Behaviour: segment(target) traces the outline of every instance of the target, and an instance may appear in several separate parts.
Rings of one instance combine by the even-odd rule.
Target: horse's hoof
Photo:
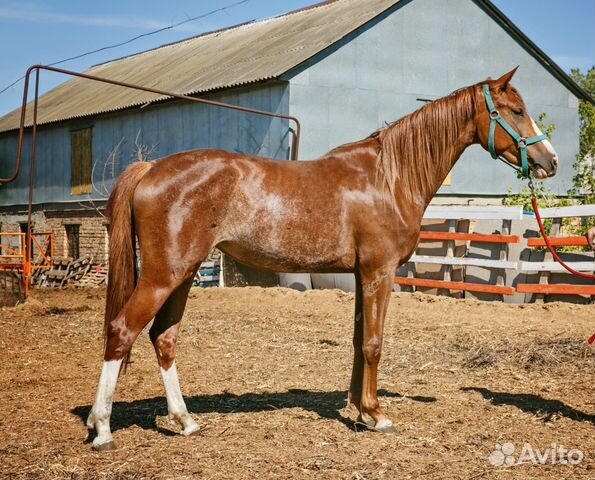
[[[376,423],[377,424],[373,427],[375,431],[376,431],[387,434],[395,434],[396,432],[394,425],[391,421],[387,419],[383,419]]]
[[[201,432],[199,424],[193,423],[187,427],[180,432],[183,436],[195,436],[200,435]]]
[[[356,421],[356,424],[362,424],[366,426],[370,430],[379,432],[387,434],[393,434],[397,432],[392,421],[388,419],[383,419],[377,422],[374,421],[371,417],[367,415],[363,416],[361,414]]]
[[[108,451],[115,450],[117,449],[116,444],[112,441],[110,441],[105,443],[99,444],[93,444],[93,450],[98,451]]]

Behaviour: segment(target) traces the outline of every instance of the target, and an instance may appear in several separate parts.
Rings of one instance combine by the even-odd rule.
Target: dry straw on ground
[[[207,478],[212,479],[282,478],[361,479],[457,479],[595,478],[595,405],[593,401],[594,357],[583,345],[594,327],[592,306],[562,304],[516,306],[413,295],[394,295],[388,317],[380,378],[381,402],[399,429],[394,437],[368,432],[354,423],[356,412],[345,404],[350,372],[353,295],[334,291],[297,292],[281,289],[192,289],[178,351],[178,369],[190,412],[203,427],[201,435],[185,439],[175,433],[180,429],[169,421],[154,354],[145,332],[134,347],[133,363],[118,385],[112,421],[118,451],[100,454],[91,451],[84,422],[91,405],[101,365],[103,290],[36,291],[30,305],[0,309],[0,349],[5,360],[0,375],[0,478],[97,479]],[[553,443],[583,450],[587,458],[579,465],[525,465],[506,468],[490,466],[488,455],[500,444],[508,442],[545,449]]]

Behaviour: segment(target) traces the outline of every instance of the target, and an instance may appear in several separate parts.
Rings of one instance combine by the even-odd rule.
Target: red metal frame
[[[22,275],[25,295],[28,298],[31,278],[34,274],[36,270],[51,268],[51,262],[54,252],[54,237],[52,232],[42,232],[32,233],[28,243],[28,233],[20,233],[4,232],[0,234],[1,237],[14,237],[18,238],[18,247],[14,248],[11,246],[0,244],[0,272],[14,272]],[[29,243],[30,248],[27,248]]]
[[[259,115],[288,120],[295,123],[295,129],[289,129],[293,135],[290,160],[297,160],[301,127],[299,120],[295,116],[281,114],[204,99],[159,89],[146,87],[97,76],[81,73],[43,65],[33,65],[26,71],[23,93],[16,160],[14,173],[10,176],[5,178],[0,178],[0,184],[13,182],[19,175],[22,159],[27,104],[31,74],[35,71],[35,85],[33,107],[33,120],[31,128],[31,164],[29,180],[28,205],[28,224],[31,229],[33,196],[36,162],[36,147],[40,69],[52,72],[85,79],[157,94],[176,99],[198,103]],[[31,254],[27,255],[27,251],[32,252],[35,234],[31,235],[29,249],[24,248],[23,271],[26,292],[28,296],[29,282],[35,267]],[[52,250],[54,242],[50,242]]]

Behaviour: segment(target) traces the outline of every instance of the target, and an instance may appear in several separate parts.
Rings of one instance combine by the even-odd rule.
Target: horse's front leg
[[[354,404],[359,409],[361,399],[363,380],[364,357],[362,348],[363,342],[363,293],[360,273],[355,271],[355,304],[354,321],[353,344],[354,354],[351,381],[348,398],[348,402]]]
[[[361,339],[360,348],[363,354],[363,362],[361,380],[361,391],[360,395],[353,391],[351,393],[352,398],[360,413],[359,421],[365,423],[369,428],[386,433],[394,433],[394,427],[392,421],[384,415],[380,407],[377,395],[377,378],[378,366],[381,355],[384,323],[394,280],[394,268],[384,268],[370,272],[360,272],[361,290],[363,305],[363,322],[360,335],[355,334],[354,339]],[[352,389],[359,387],[357,378],[352,378]],[[354,364],[354,377],[358,373]],[[357,317],[354,326],[358,327]],[[355,358],[357,362],[358,355],[356,353]]]

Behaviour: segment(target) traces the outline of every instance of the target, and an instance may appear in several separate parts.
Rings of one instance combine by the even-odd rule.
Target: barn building
[[[294,116],[303,123],[299,160],[313,159],[340,144],[362,138],[385,124],[418,109],[425,102],[490,76],[498,76],[520,64],[514,83],[522,93],[533,116],[545,111],[548,123],[556,124],[553,141],[563,162],[558,174],[549,184],[553,192],[564,195],[571,184],[573,160],[578,150],[578,101],[589,97],[543,52],[488,0],[335,0],[274,18],[216,31],[95,66],[86,73],[126,82]],[[113,180],[141,153],[153,159],[178,151],[199,148],[218,148],[288,160],[292,127],[286,120],[272,119],[74,78],[42,96],[39,101],[37,163],[34,197],[34,229],[54,231],[57,255],[76,256],[89,253],[104,262],[107,250],[106,221],[102,214]],[[436,202],[499,202],[509,187],[519,188],[515,175],[477,146],[467,150],[441,189]],[[29,164],[26,146],[23,169],[17,181],[0,187],[0,220],[2,231],[26,230]],[[12,172],[17,147],[19,110],[0,118],[0,177]]]

